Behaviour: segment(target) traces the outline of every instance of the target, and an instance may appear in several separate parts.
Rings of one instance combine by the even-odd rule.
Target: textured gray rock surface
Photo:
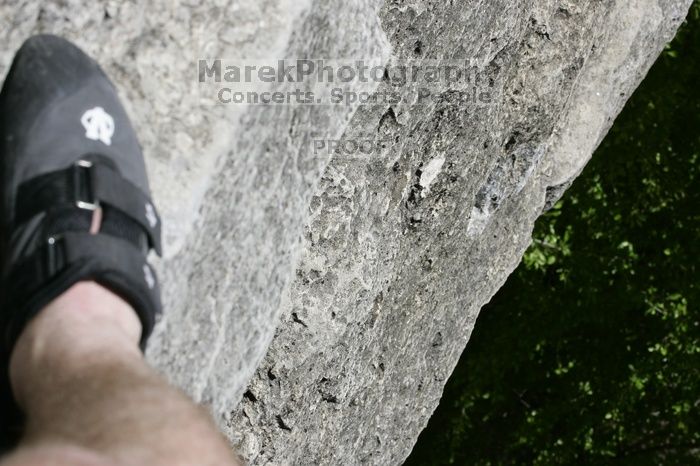
[[[463,2],[381,1],[376,9],[394,56],[433,58],[474,58],[492,73],[502,98],[489,107],[455,106],[440,102],[428,107],[405,105],[358,109],[342,137],[351,138],[361,135],[391,136],[395,143],[359,162],[337,154],[331,160],[311,203],[297,275],[284,302],[282,321],[266,358],[253,379],[232,424],[238,446],[252,464],[401,464],[436,406],[445,383],[466,343],[479,311],[516,266],[529,242],[534,220],[559,197],[584,166],[627,99],[684,18],[690,1],[641,0],[612,2],[484,0]]]
[[[401,464],[437,404],[444,385],[466,343],[479,311],[515,268],[529,242],[534,221],[574,180],[628,98],[685,16],[691,0],[561,1],[470,0],[443,3],[424,0],[290,0],[185,2],[153,1],[112,2],[0,0],[0,73],[5,74],[13,52],[30,33],[55,32],[71,38],[103,63],[123,94],[143,141],[157,201],[166,221],[166,255],[160,264],[167,310],[149,350],[149,359],[198,400],[209,405],[223,428],[251,464]],[[428,104],[252,107],[214,106],[198,90],[196,60],[211,57],[238,58],[307,57],[433,60],[472,59],[488,73],[499,96],[490,105],[453,104],[447,88]],[[313,139],[378,140],[375,152],[362,157],[313,151]],[[354,84],[352,90],[380,93],[390,84]]]

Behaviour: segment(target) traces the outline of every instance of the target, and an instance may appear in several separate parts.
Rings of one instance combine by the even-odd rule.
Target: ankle
[[[141,331],[141,324],[136,314],[128,303],[115,294],[94,282],[81,282],[76,284],[45,307],[36,317],[31,320],[18,339],[10,360],[10,378],[17,401],[22,405],[26,386],[29,390],[36,382],[35,377],[47,377],[46,370],[61,371],[68,376],[103,361],[115,361],[142,358],[138,347]]]

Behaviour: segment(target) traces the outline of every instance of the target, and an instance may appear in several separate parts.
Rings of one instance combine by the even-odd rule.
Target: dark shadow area
[[[592,464],[675,465],[700,464],[700,322],[698,282],[700,219],[700,7],[696,2],[685,25],[654,66],[579,179],[552,211],[537,222],[533,243],[519,268],[479,317],[473,336],[446,388],[440,405],[423,433],[406,465]]]

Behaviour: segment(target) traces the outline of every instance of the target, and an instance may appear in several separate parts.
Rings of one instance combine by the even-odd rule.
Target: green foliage
[[[584,464],[685,465],[700,464],[700,326],[698,280],[700,222],[700,6],[697,2],[677,38],[665,51],[632,99],[580,178],[557,206],[537,222],[533,244],[516,272],[480,316],[467,350],[448,384],[442,402],[406,464],[491,464]]]

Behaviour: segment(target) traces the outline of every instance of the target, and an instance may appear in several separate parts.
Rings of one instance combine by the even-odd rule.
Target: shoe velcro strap
[[[103,234],[92,234],[85,232],[69,232],[51,238],[30,257],[13,268],[9,282],[13,284],[13,289],[9,290],[12,314],[5,337],[7,347],[12,348],[17,337],[28,321],[50,302],[79,281],[93,280],[123,297],[134,309],[142,322],[141,344],[143,348],[155,324],[156,315],[161,311],[160,291],[155,272],[147,262],[144,254],[132,244],[119,238]]]
[[[74,205],[82,209],[95,210],[102,203],[119,210],[139,224],[147,234],[150,247],[154,249],[159,256],[162,252],[161,243],[161,223],[160,218],[148,195],[135,185],[121,175],[118,171],[104,163],[81,160],[68,168],[40,175],[26,181],[19,186],[15,208],[15,223],[20,224],[43,212],[68,205]]]

